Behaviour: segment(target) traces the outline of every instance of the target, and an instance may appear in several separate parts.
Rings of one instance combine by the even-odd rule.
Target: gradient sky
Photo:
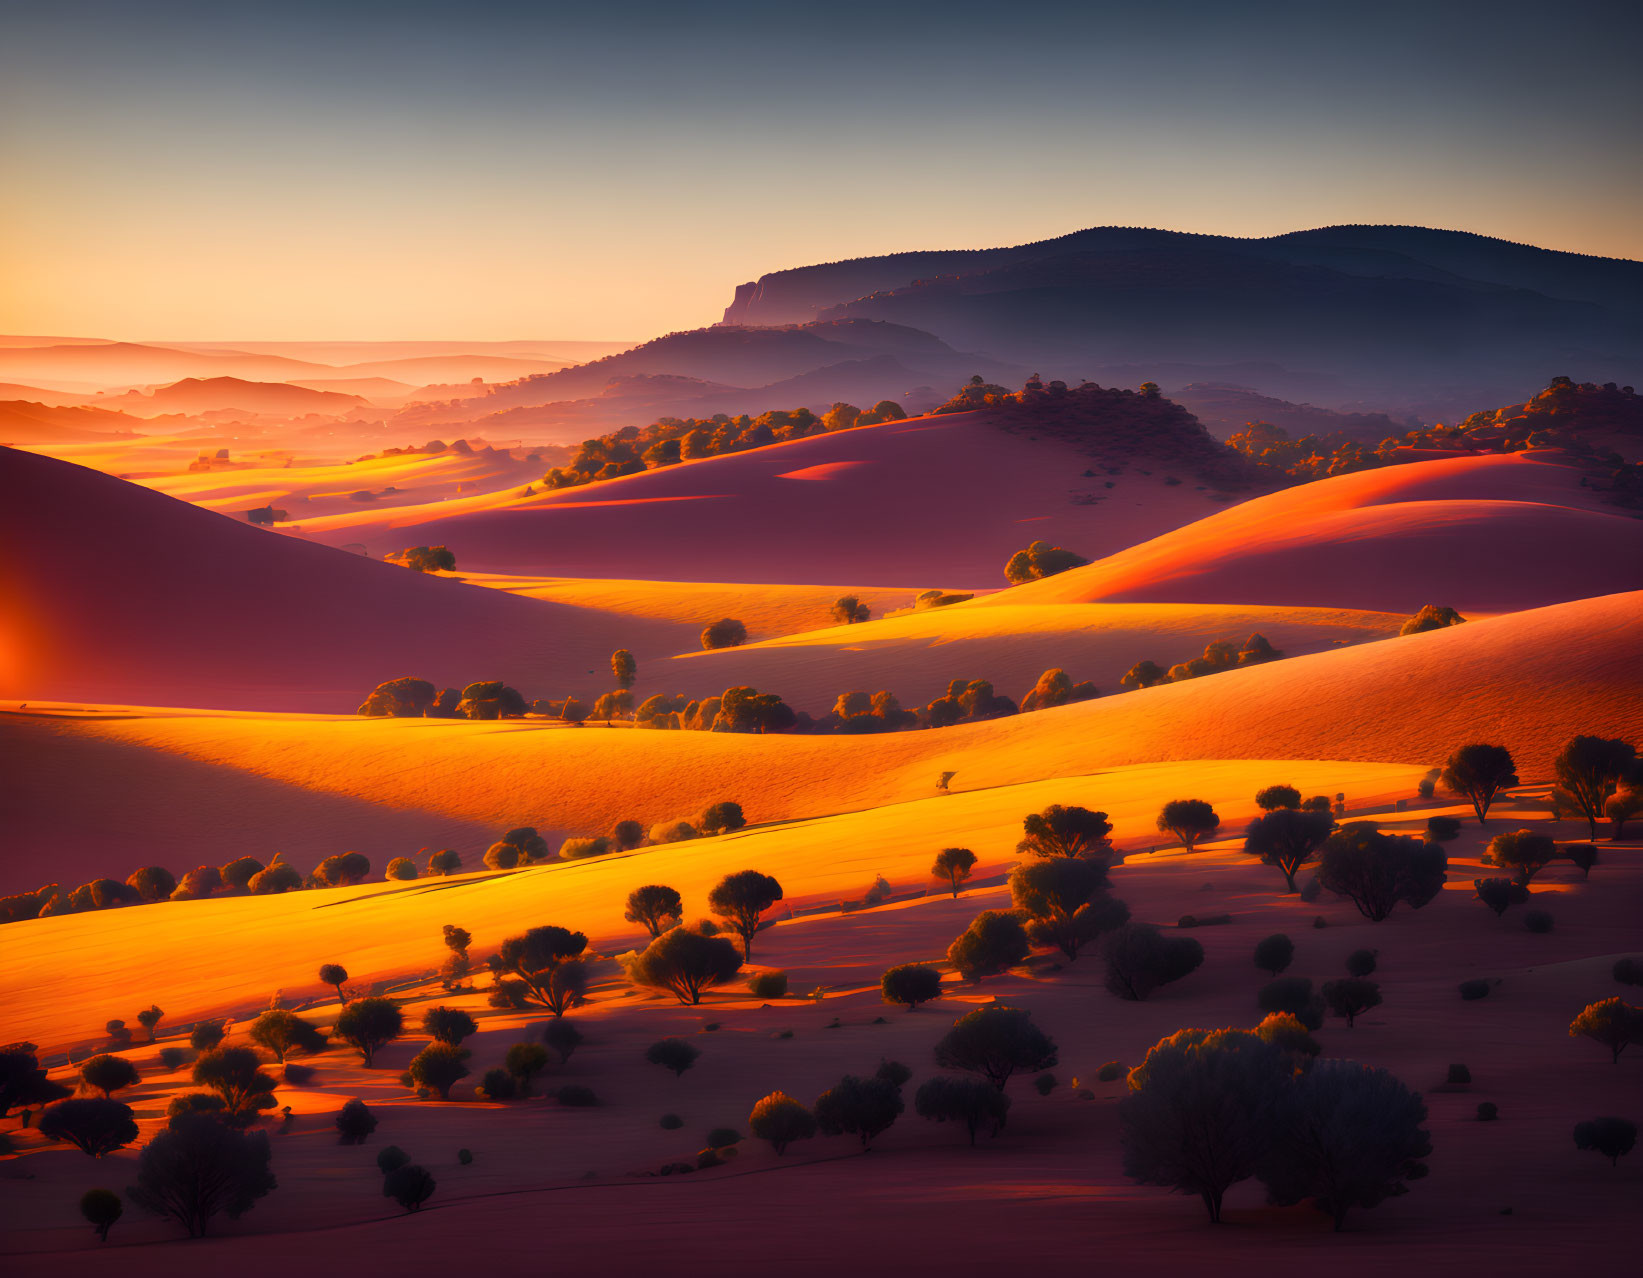
[[[736,283],[784,267],[906,249],[1011,244],[1110,223],[1255,236],[1341,222],[1396,222],[1458,228],[1582,252],[1643,259],[1638,140],[1643,136],[1643,4],[1596,2],[1059,3],[782,3],[422,4],[7,0],[0,56],[0,332],[162,339],[642,338],[718,320]]]

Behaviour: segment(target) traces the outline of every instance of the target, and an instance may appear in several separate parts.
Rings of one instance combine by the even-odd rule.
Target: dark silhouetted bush
[[[519,1087],[513,1075],[504,1068],[497,1067],[486,1071],[482,1078],[479,1089],[486,1099],[493,1101],[506,1101],[514,1098]]]
[[[1477,898],[1499,916],[1510,906],[1526,902],[1531,894],[1524,885],[1511,879],[1498,877],[1474,880],[1474,886]]]
[[[1350,1209],[1372,1207],[1407,1190],[1407,1182],[1427,1175],[1423,1159],[1432,1152],[1428,1133],[1422,1127],[1428,1113],[1421,1099],[1387,1071],[1342,1060],[1320,1060],[1285,1087],[1276,1105],[1275,1137],[1269,1150],[1257,1160],[1257,1174],[1265,1182],[1271,1201],[1285,1205],[1309,1199],[1317,1209],[1331,1216],[1339,1232]]]
[[[914,1109],[919,1116],[937,1122],[953,1121],[964,1124],[968,1132],[970,1145],[974,1145],[977,1132],[986,1126],[994,1137],[1004,1126],[1010,1104],[1009,1097],[983,1079],[936,1076],[923,1083],[915,1094]]]
[[[1097,1080],[1104,1082],[1113,1082],[1126,1075],[1129,1070],[1120,1062],[1115,1060],[1107,1062],[1100,1066],[1097,1071]]]
[[[596,1094],[586,1086],[572,1084],[563,1086],[553,1093],[554,1098],[562,1107],[593,1107],[599,1104]]]
[[[715,650],[741,646],[747,642],[747,629],[739,619],[725,618],[710,624],[701,632],[701,643],[704,650]]]
[[[1527,911],[1524,916],[1525,927],[1532,933],[1541,934],[1549,933],[1553,928],[1554,924],[1553,917],[1548,911],[1535,909]]]
[[[1301,866],[1313,859],[1330,835],[1335,823],[1329,813],[1300,810],[1298,806],[1276,806],[1247,826],[1244,851],[1283,872],[1289,892],[1296,891],[1295,876]]]
[[[561,1066],[568,1062],[574,1052],[584,1041],[582,1033],[572,1024],[562,1019],[555,1019],[548,1024],[543,1033],[543,1042],[558,1055]]]
[[[1257,1004],[1264,1013],[1282,1012],[1295,1016],[1308,1030],[1315,1031],[1322,1027],[1326,1005],[1323,999],[1314,993],[1311,979],[1296,977],[1280,977],[1264,985],[1258,993]]]
[[[1280,809],[1300,809],[1302,797],[1298,789],[1292,786],[1280,784],[1266,787],[1256,793],[1255,799],[1258,807],[1268,812]]]
[[[368,997],[348,1003],[338,1016],[334,1030],[334,1035],[358,1050],[366,1067],[371,1067],[376,1049],[398,1038],[403,1031],[403,1015],[397,1003],[388,998]]]
[[[1034,1089],[1042,1096],[1047,1096],[1054,1090],[1058,1083],[1056,1076],[1052,1073],[1043,1073],[1033,1080]]]
[[[397,857],[390,861],[385,870],[385,879],[392,881],[406,881],[415,880],[418,876],[418,870],[414,861],[405,857]]]
[[[1445,628],[1465,623],[1465,619],[1453,607],[1427,604],[1418,613],[1404,623],[1399,633],[1404,636]]]
[[[339,1134],[339,1143],[347,1145],[363,1144],[376,1128],[378,1120],[361,1099],[351,1098],[338,1110],[334,1121]]]
[[[938,968],[920,964],[905,964],[887,969],[881,980],[881,993],[884,1002],[903,1005],[911,1010],[920,1004],[940,997],[941,974]]]
[[[679,1115],[668,1113],[661,1116],[658,1124],[665,1130],[678,1130],[684,1126],[684,1121]]]
[[[1487,980],[1479,979],[1471,979],[1461,983],[1459,987],[1460,996],[1463,1000],[1474,1001],[1487,997],[1490,991],[1490,984]]]
[[[670,991],[685,1005],[698,1005],[703,989],[731,980],[742,968],[742,955],[731,941],[679,927],[665,932],[651,941],[644,951],[626,960],[627,975],[636,984]]]
[[[274,895],[301,889],[304,885],[303,876],[293,866],[276,859],[275,863],[253,876],[247,886],[251,895]]]
[[[742,939],[744,962],[751,959],[751,939],[759,929],[761,915],[783,897],[781,885],[772,877],[753,870],[744,870],[724,877],[710,892],[708,899],[710,910],[725,920]]]
[[[780,999],[787,994],[789,983],[788,974],[784,971],[772,971],[755,974],[748,982],[749,990],[754,997],[764,999]]]
[[[721,801],[708,806],[697,820],[697,826],[704,835],[713,836],[743,828],[747,823],[741,807],[737,802]]]
[[[1197,842],[1214,835],[1219,828],[1220,819],[1209,803],[1197,799],[1170,800],[1162,809],[1156,823],[1159,830],[1174,834],[1188,851],[1194,850]]]
[[[477,1032],[478,1027],[472,1016],[462,1010],[437,1005],[424,1013],[422,1024],[423,1030],[437,1042],[455,1045],[459,1045],[468,1037]]]
[[[429,1172],[419,1165],[408,1163],[395,1168],[384,1177],[383,1196],[394,1200],[408,1213],[417,1211],[432,1195],[436,1187],[436,1182]]]
[[[976,1009],[957,1020],[935,1048],[935,1061],[940,1068],[961,1070],[983,1076],[998,1090],[1003,1090],[1010,1076],[1017,1071],[1035,1071],[1053,1068],[1058,1062],[1056,1044],[1034,1024],[1028,1011],[994,1004]]]
[[[213,1093],[196,1092],[179,1094],[170,1099],[165,1112],[168,1120],[174,1120],[181,1115],[193,1114],[222,1115],[226,1108],[226,1104],[222,1096]]]
[[[159,1058],[163,1068],[168,1071],[176,1071],[191,1058],[190,1049],[174,1046],[160,1049]]]
[[[1014,911],[988,910],[976,916],[965,932],[953,941],[946,952],[948,960],[966,980],[977,981],[988,975],[996,975],[1023,961],[1031,948],[1025,929]]]
[[[1570,1036],[1584,1036],[1610,1049],[1615,1063],[1627,1045],[1643,1042],[1643,1008],[1636,1007],[1615,996],[1589,1005],[1574,1019],[1569,1028]]]
[[[70,1095],[70,1089],[52,1081],[39,1063],[34,1043],[16,1042],[0,1046],[0,1118],[4,1118],[17,1106],[28,1108],[62,1099]]]
[[[347,1001],[342,987],[349,978],[347,970],[339,964],[326,964],[321,966],[318,972],[318,979],[324,984],[332,986],[336,989],[339,1001]]]
[[[1611,969],[1612,978],[1620,983],[1632,985],[1643,985],[1643,957],[1625,956],[1616,960]]]
[[[1492,1102],[1481,1102],[1477,1107],[1476,1115],[1478,1120],[1483,1122],[1496,1121],[1499,1116],[1498,1106]]]
[[[113,1092],[136,1085],[139,1081],[139,1075],[135,1066],[124,1057],[102,1054],[90,1058],[81,1065],[79,1075],[83,1084],[89,1089],[102,1092],[105,1098],[111,1097]]]
[[[435,1041],[424,1048],[413,1058],[406,1072],[409,1078],[416,1086],[434,1091],[444,1100],[448,1100],[451,1087],[470,1072],[465,1063],[471,1054],[468,1050],[447,1042]]]
[[[1302,1067],[1321,1053],[1321,1046],[1298,1017],[1288,1012],[1273,1012],[1265,1016],[1255,1031],[1262,1039],[1283,1049]]]
[[[1527,885],[1540,870],[1558,856],[1556,844],[1550,837],[1527,829],[1521,829],[1515,832],[1498,834],[1490,841],[1487,851],[1492,863],[1511,871],[1516,882]]]
[[[692,1067],[701,1054],[699,1049],[684,1040],[677,1038],[667,1038],[654,1043],[644,1052],[647,1062],[667,1069],[680,1076]]]
[[[809,1110],[800,1103],[784,1093],[777,1091],[763,1098],[755,1104],[749,1116],[748,1123],[751,1133],[757,1138],[767,1141],[779,1156],[790,1144],[813,1137],[817,1129],[816,1119]]]
[[[958,895],[961,883],[969,878],[977,859],[972,851],[966,848],[952,847],[943,849],[938,853],[932,868],[932,875],[949,883],[954,900]]]
[[[168,899],[176,889],[177,883],[174,877],[168,870],[158,866],[149,866],[138,869],[127,878],[126,885],[143,902],[155,902]]]
[[[1253,1175],[1261,1161],[1269,1155],[1277,1128],[1276,1116],[1295,1070],[1289,1053],[1250,1030],[1183,1030],[1153,1046],[1130,1077],[1130,1092],[1118,1101],[1125,1174],[1140,1183],[1160,1185],[1202,1197],[1212,1222],[1219,1221],[1224,1193],[1232,1185]]]
[[[1450,1064],[1447,1069],[1445,1084],[1449,1086],[1468,1086],[1472,1081],[1472,1076],[1468,1066],[1464,1064]]]
[[[191,1030],[189,1044],[196,1051],[201,1052],[213,1050],[222,1042],[225,1034],[225,1022],[221,1020],[204,1020],[197,1023]]]
[[[1343,1016],[1348,1020],[1349,1029],[1353,1027],[1357,1016],[1381,1004],[1382,1000],[1378,984],[1369,980],[1351,977],[1325,982],[1322,987],[1322,996],[1329,1009],[1334,1015]]]
[[[210,1220],[220,1212],[235,1220],[278,1185],[270,1169],[270,1145],[265,1132],[245,1133],[205,1115],[184,1115],[148,1142],[139,1158],[136,1181],[128,1192],[131,1200],[152,1213],[178,1221],[192,1237],[205,1236]]]
[[[1565,846],[1560,854],[1582,870],[1583,878],[1589,878],[1590,869],[1599,861],[1598,849],[1592,843],[1578,843]]]
[[[275,1108],[274,1092],[278,1082],[261,1068],[261,1060],[253,1049],[246,1047],[222,1047],[203,1055],[196,1061],[192,1073],[193,1083],[215,1091],[223,1100],[225,1117],[239,1125],[246,1125],[255,1120],[257,1112]]]
[[[1365,978],[1371,975],[1376,971],[1377,965],[1378,951],[1366,949],[1360,949],[1347,956],[1346,965],[1349,974],[1355,978]]]
[[[1318,877],[1324,888],[1352,900],[1364,917],[1376,922],[1384,920],[1400,902],[1418,910],[1437,896],[1447,878],[1447,859],[1440,846],[1405,836],[1384,834],[1376,830],[1371,822],[1348,823],[1329,837],[1319,857]]]
[[[1202,964],[1204,952],[1200,943],[1192,938],[1164,935],[1153,924],[1129,923],[1107,934],[1102,943],[1101,954],[1106,966],[1106,988],[1118,997],[1132,1001],[1142,1000],[1159,987],[1185,977]]]
[[[410,1161],[409,1155],[397,1146],[391,1145],[379,1151],[375,1161],[379,1171],[385,1175],[400,1167],[407,1165]]]
[[[1447,842],[1459,837],[1462,823],[1459,818],[1442,815],[1429,817],[1427,821],[1427,839],[1436,842]]]
[[[123,1205],[118,1195],[108,1189],[94,1188],[86,1192],[80,1200],[79,1207],[82,1215],[93,1227],[100,1242],[106,1242],[109,1230],[123,1214]]]
[[[462,866],[460,854],[452,849],[444,849],[433,854],[429,859],[428,872],[431,877],[443,877],[460,873]]]
[[[675,889],[662,885],[647,885],[633,890],[629,895],[624,917],[629,922],[643,925],[652,937],[658,936],[669,927],[676,925],[682,917],[682,903],[680,895]]]
[[[541,1045],[525,1042],[510,1046],[505,1056],[504,1065],[507,1071],[517,1082],[517,1093],[522,1097],[529,1095],[533,1078],[548,1067],[549,1059],[547,1050]]]
[[[1004,568],[1006,579],[1013,586],[1055,575],[1070,569],[1088,565],[1091,561],[1076,553],[1041,540],[1030,543],[1028,547],[1013,554]]]
[[[104,1098],[65,1099],[44,1109],[35,1125],[39,1133],[49,1140],[70,1143],[87,1155],[99,1158],[136,1140],[138,1132],[130,1107],[120,1102]]]
[[[1632,767],[1636,758],[1635,745],[1623,740],[1577,735],[1570,740],[1554,761],[1554,771],[1558,783],[1553,792],[1554,811],[1587,818],[1590,839],[1595,841],[1597,821],[1604,813],[1605,804]]]
[[[1286,970],[1293,961],[1295,947],[1293,941],[1286,934],[1273,934],[1258,942],[1254,950],[1254,963],[1257,968],[1276,976]]]
[[[851,1134],[858,1136],[864,1149],[869,1147],[872,1139],[892,1125],[904,1108],[899,1086],[884,1078],[876,1077],[863,1078],[847,1075],[837,1085],[820,1096],[813,1107],[813,1116],[821,1132],[828,1135]]]
[[[1573,1131],[1576,1148],[1583,1151],[1594,1151],[1611,1158],[1611,1165],[1617,1165],[1619,1157],[1631,1151],[1636,1142],[1637,1125],[1629,1120],[1616,1117],[1601,1117],[1577,1124]]]

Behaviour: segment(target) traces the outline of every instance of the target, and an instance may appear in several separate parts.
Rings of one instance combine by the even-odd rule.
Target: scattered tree
[[[1460,747],[1449,758],[1440,777],[1441,784],[1449,791],[1467,798],[1472,804],[1480,825],[1485,822],[1488,810],[1500,792],[1519,783],[1512,756],[1504,746],[1476,743]]]
[[[671,1070],[678,1077],[692,1067],[700,1055],[700,1049],[680,1038],[666,1038],[651,1044],[645,1054],[646,1062]]]
[[[397,1146],[391,1145],[380,1150],[375,1160],[379,1171],[385,1175],[397,1168],[406,1165],[410,1162],[409,1155]]]
[[[1535,875],[1557,856],[1556,843],[1549,836],[1526,829],[1521,829],[1515,832],[1498,834],[1491,839],[1487,850],[1494,863],[1512,872],[1517,883],[1527,885]]]
[[[35,1125],[40,1134],[49,1140],[70,1143],[89,1156],[99,1158],[136,1140],[138,1132],[130,1107],[124,1103],[104,1098],[75,1098],[63,1100],[44,1109]]]
[[[1573,1131],[1576,1148],[1583,1151],[1594,1151],[1611,1158],[1611,1166],[1618,1164],[1618,1158],[1631,1151],[1636,1142],[1637,1126],[1634,1122],[1618,1117],[1601,1117],[1577,1124]]]
[[[386,557],[388,562],[397,563],[419,572],[454,571],[456,566],[455,555],[445,546],[419,546],[403,549]]]
[[[827,1135],[852,1134],[859,1137],[863,1149],[869,1148],[872,1139],[891,1126],[904,1109],[899,1085],[884,1077],[861,1078],[847,1074],[839,1083],[818,1097],[813,1109],[814,1118],[821,1132]]]
[[[1574,1019],[1569,1028],[1570,1036],[1584,1036],[1609,1048],[1615,1064],[1626,1046],[1643,1042],[1643,1009],[1629,1004],[1616,996],[1589,1005]]]
[[[663,885],[647,885],[633,890],[628,896],[625,918],[628,922],[642,924],[653,939],[669,928],[677,925],[682,917],[682,900],[677,890]]]
[[[1257,806],[1268,812],[1283,809],[1297,810],[1301,807],[1302,797],[1299,791],[1294,786],[1280,784],[1270,786],[1258,791],[1255,797]]]
[[[1328,838],[1319,858],[1318,879],[1325,889],[1352,900],[1364,917],[1376,922],[1384,920],[1401,901],[1418,910],[1435,897],[1446,880],[1447,858],[1440,845],[1405,836],[1380,833],[1371,822],[1355,822],[1344,826]]]
[[[790,1144],[814,1137],[817,1125],[815,1118],[807,1108],[783,1092],[776,1091],[758,1101],[751,1111],[748,1122],[753,1135],[770,1143],[777,1155],[781,1155]]]
[[[1248,824],[1244,852],[1260,858],[1262,863],[1276,867],[1284,874],[1288,892],[1296,892],[1295,876],[1301,867],[1313,859],[1334,828],[1333,816],[1324,812],[1299,810],[1299,793],[1288,787],[1273,787],[1290,790],[1297,798],[1297,806],[1275,806]]]
[[[1376,971],[1378,963],[1378,951],[1367,949],[1358,949],[1347,957],[1346,966],[1350,975],[1355,978],[1367,978]]]
[[[366,997],[347,1004],[338,1016],[334,1031],[336,1036],[360,1051],[365,1067],[371,1068],[375,1050],[399,1037],[403,1031],[403,1015],[397,1003],[390,999],[381,997]]]
[[[267,1134],[242,1132],[204,1115],[183,1115],[147,1143],[139,1159],[136,1184],[128,1191],[132,1200],[154,1214],[177,1220],[193,1238],[205,1235],[210,1220],[221,1212],[235,1220],[278,1185],[269,1167],[271,1153]]]
[[[339,1002],[347,1002],[343,989],[343,985],[350,978],[347,970],[339,964],[324,964],[319,968],[318,979],[324,984],[331,985],[336,989]]]
[[[750,869],[726,876],[710,891],[708,899],[710,909],[728,922],[730,926],[742,939],[744,962],[751,959],[751,939],[759,929],[760,916],[775,903],[783,899],[782,887],[773,877]]]
[[[422,1023],[423,1030],[437,1042],[458,1046],[468,1037],[477,1032],[478,1025],[470,1014],[459,1009],[438,1006],[428,1010],[424,1015]]]
[[[1295,948],[1292,940],[1286,934],[1273,934],[1258,942],[1254,950],[1254,961],[1257,968],[1276,976],[1288,968],[1292,962]]]
[[[0,1046],[0,1119],[8,1116],[13,1108],[45,1105],[69,1096],[71,1090],[51,1080],[39,1063],[34,1043],[16,1042]]]
[[[394,1199],[407,1213],[416,1212],[432,1195],[437,1184],[429,1172],[421,1166],[409,1163],[396,1168],[384,1177],[383,1196]]]
[[[429,859],[428,870],[430,877],[444,877],[459,873],[462,868],[460,853],[453,849],[443,849],[433,854]]]
[[[396,857],[389,862],[385,870],[385,879],[391,881],[408,881],[418,879],[418,870],[414,861],[406,857]]]
[[[1102,942],[1102,956],[1106,965],[1106,987],[1120,998],[1132,1001],[1143,1000],[1158,987],[1183,978],[1202,964],[1204,953],[1201,944],[1193,938],[1165,936],[1155,925],[1130,922],[1108,934]]]
[[[958,897],[960,884],[969,878],[977,861],[975,854],[967,848],[951,847],[943,849],[938,853],[932,868],[932,875],[947,881],[951,888],[953,899]]]
[[[361,1145],[376,1129],[379,1121],[360,1098],[350,1098],[335,1115],[334,1123],[339,1133],[339,1143],[346,1145]]]
[[[1322,997],[1332,1013],[1347,1018],[1349,1029],[1354,1027],[1356,1016],[1380,1005],[1382,1001],[1379,985],[1371,980],[1351,977],[1325,982],[1322,987]]]
[[[1264,1013],[1282,1013],[1295,1016],[1308,1030],[1317,1031],[1323,1024],[1326,1004],[1323,999],[1315,993],[1310,979],[1298,977],[1279,977],[1263,986],[1257,996],[1257,1004]]]
[[[967,1127],[971,1146],[975,1145],[977,1132],[984,1126],[990,1126],[990,1134],[996,1136],[1004,1126],[1011,1098],[981,1078],[961,1078],[939,1075],[929,1079],[919,1087],[914,1099],[915,1111],[922,1117],[935,1122],[956,1121]]]
[[[100,1241],[106,1243],[109,1230],[123,1214],[123,1205],[118,1195],[107,1189],[95,1188],[87,1191],[82,1197],[79,1206],[82,1215],[93,1227]]]
[[[1065,806],[1057,804],[1024,818],[1023,825],[1025,836],[1017,845],[1017,852],[1040,857],[1075,857],[1101,863],[1105,887],[1105,873],[1111,854],[1109,836],[1112,827],[1106,813],[1075,806]]]
[[[588,977],[587,969],[579,957],[587,947],[586,935],[556,926],[547,925],[530,929],[522,935],[506,939],[497,953],[501,969],[519,976],[531,996],[559,1017],[585,993]]]
[[[168,899],[176,889],[177,883],[173,875],[161,866],[148,866],[136,870],[126,879],[126,884],[143,902],[155,902]]]
[[[1596,840],[1598,819],[1603,815],[1606,802],[1632,767],[1636,756],[1635,747],[1627,741],[1582,735],[1574,737],[1554,761],[1554,770],[1558,783],[1554,791],[1554,801],[1560,811],[1564,810],[1587,819],[1589,826],[1589,839]]]
[[[921,964],[904,964],[887,969],[881,980],[881,993],[884,1002],[903,1005],[910,1011],[920,1004],[940,997],[941,974],[938,968]]]
[[[261,1060],[253,1049],[246,1047],[223,1047],[202,1056],[195,1063],[192,1074],[193,1083],[213,1089],[223,1101],[225,1117],[238,1125],[246,1125],[255,1120],[257,1112],[274,1108],[276,1080],[261,1069]]]
[[[528,1096],[535,1076],[545,1070],[550,1062],[545,1047],[534,1043],[524,1042],[510,1046],[505,1056],[504,1067],[511,1076],[518,1081],[518,1091],[520,1096]]]
[[[208,1052],[220,1045],[225,1035],[226,1025],[224,1021],[219,1019],[208,1019],[197,1022],[190,1032],[189,1046],[198,1052]]]
[[[441,1100],[448,1100],[451,1087],[470,1072],[465,1063],[472,1053],[450,1042],[434,1041],[421,1050],[411,1061],[407,1071],[408,1078],[418,1086],[436,1091]]]
[[[273,1054],[278,1062],[283,1063],[290,1052],[317,1053],[325,1049],[327,1037],[314,1026],[287,1009],[274,1008],[264,1012],[251,1024],[248,1033],[251,1042]]]
[[[835,600],[830,610],[831,619],[842,626],[866,622],[870,619],[871,609],[854,595],[844,595]]]
[[[1477,898],[1499,916],[1510,906],[1523,903],[1529,899],[1530,893],[1524,885],[1508,878],[1493,877],[1473,881]]]
[[[135,1066],[123,1057],[100,1053],[81,1064],[79,1074],[83,1085],[88,1089],[102,1092],[105,1099],[111,1097],[113,1092],[136,1085],[139,1081],[139,1075]]]
[[[743,828],[747,823],[740,805],[731,801],[721,801],[706,808],[697,821],[697,826],[704,835],[713,836]]]
[[[1197,842],[1213,836],[1220,826],[1220,819],[1210,804],[1198,799],[1172,800],[1164,806],[1157,820],[1157,829],[1174,834],[1189,852],[1194,850]]]
[[[1019,1070],[1033,1072],[1052,1068],[1058,1063],[1056,1043],[1034,1024],[1028,1011],[993,1003],[974,1010],[959,1019],[934,1048],[937,1066],[981,1075],[996,1089],[1002,1091],[1013,1073]]]
[[[1590,869],[1599,861],[1598,850],[1593,843],[1576,843],[1564,846],[1561,854],[1583,872],[1583,878],[1589,878]]]
[[[619,688],[625,690],[632,687],[637,678],[637,663],[633,654],[628,649],[617,649],[612,653],[610,661],[612,673]]]
[[[1417,614],[1404,623],[1400,630],[1400,637],[1448,627],[1464,623],[1465,619],[1453,607],[1427,604]]]
[[[742,967],[742,956],[732,942],[680,927],[664,932],[651,941],[644,951],[626,960],[628,977],[639,985],[669,990],[685,1005],[698,1005],[703,989],[730,980]]]
[[[1026,549],[1015,552],[1005,566],[1004,573],[1008,582],[1013,586],[1045,578],[1074,568],[1088,565],[1091,561],[1076,553],[1040,540],[1031,543]]]
[[[988,910],[977,915],[965,932],[953,941],[947,952],[947,958],[966,980],[977,981],[988,975],[996,975],[1022,962],[1029,952],[1030,945],[1023,923],[1014,911]]]

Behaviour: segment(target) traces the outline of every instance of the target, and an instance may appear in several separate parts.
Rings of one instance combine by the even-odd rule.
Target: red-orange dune
[[[1339,476],[1260,497],[1094,563],[996,596],[990,603],[1062,603],[1106,600],[1299,604],[1412,612],[1429,602],[1477,612],[1496,612],[1597,595],[1643,583],[1643,519],[1600,502],[1598,494],[1582,486],[1582,471],[1559,452],[1532,452],[1423,462]]]
[[[10,826],[24,854],[5,868],[13,890],[67,878],[93,866],[121,877],[148,859],[179,867],[222,862],[222,830],[208,814],[237,811],[260,856],[349,850],[351,832],[327,847],[310,801],[290,807],[285,797],[298,790],[391,810],[428,812],[431,830],[453,821],[493,831],[530,823],[557,837],[602,832],[620,818],[652,822],[692,816],[713,800],[736,799],[757,822],[867,809],[927,797],[941,771],[955,771],[955,789],[970,790],[1089,774],[1117,765],[1200,759],[1335,759],[1437,766],[1461,743],[1483,740],[1508,745],[1524,778],[1547,778],[1552,756],[1577,732],[1643,740],[1643,592],[1564,604],[1417,635],[1348,647],[1050,710],[947,729],[860,737],[775,736],[566,727],[534,720],[501,723],[141,712],[106,718],[0,717],[0,746],[16,761]],[[61,778],[121,767],[113,742],[127,750],[164,817],[136,834],[78,841],[61,828]],[[77,821],[87,831],[119,830],[125,782],[112,782],[77,799]],[[367,851],[409,853],[436,840],[409,832],[404,846],[370,843]],[[471,863],[484,849],[478,839],[458,846]],[[357,831],[367,822],[352,817],[338,831]]]
[[[447,544],[465,568],[489,572],[689,580],[883,583],[927,579],[971,588],[999,586],[1007,557],[1034,539],[1051,539],[1093,559],[1203,516],[1217,505],[1190,483],[1166,488],[1161,464],[1150,479],[1133,470],[1113,480],[1083,475],[1094,463],[1068,446],[1009,435],[973,413],[880,424],[673,466],[584,487],[521,499],[511,490],[486,503],[467,501],[387,512],[363,511],[301,522],[301,535],[331,544],[364,543],[376,554],[403,544]]]

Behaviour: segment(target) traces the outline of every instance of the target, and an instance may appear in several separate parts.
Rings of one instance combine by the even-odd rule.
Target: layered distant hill
[[[367,406],[367,402],[357,395],[310,389],[290,384],[254,382],[232,377],[217,377],[205,379],[190,378],[157,388],[149,393],[132,391],[120,396],[103,398],[100,403],[142,416],[175,413],[191,414],[229,409],[286,416],[294,416],[312,412],[339,415]]]
[[[875,319],[924,330],[956,347],[1039,368],[1045,375],[1110,377],[1118,367],[1200,366],[1206,380],[1226,380],[1220,369],[1242,362],[1279,366],[1256,388],[1280,395],[1335,384],[1339,400],[1368,393],[1402,398],[1445,388],[1496,399],[1513,398],[1546,376],[1568,370],[1579,379],[1635,382],[1643,372],[1643,264],[1540,249],[1465,233],[1396,226],[1345,226],[1250,240],[1131,228],[1097,228],[1034,244],[988,250],[907,253],[779,271],[739,287],[723,321],[734,326],[806,323],[818,319]]]

